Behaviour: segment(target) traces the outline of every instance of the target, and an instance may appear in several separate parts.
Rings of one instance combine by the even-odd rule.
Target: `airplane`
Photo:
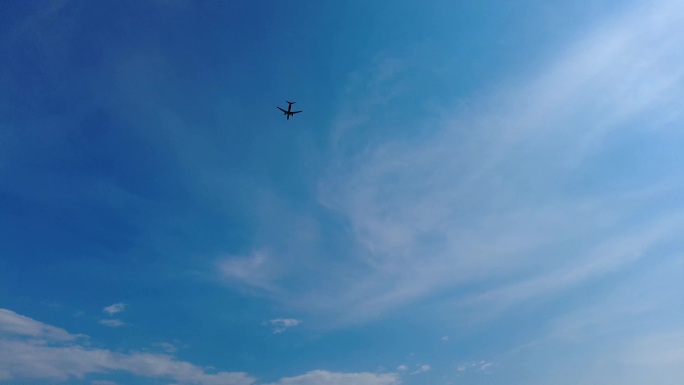
[[[302,112],[301,110],[299,111],[291,111],[292,104],[294,104],[297,102],[292,102],[286,101],[288,104],[288,109],[286,110],[278,106],[276,107],[280,110],[286,115],[288,121],[290,117],[291,116],[293,116],[295,114]]]

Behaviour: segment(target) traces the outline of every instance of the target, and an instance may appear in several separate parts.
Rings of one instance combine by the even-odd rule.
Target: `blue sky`
[[[480,1],[306,2],[149,0],[108,2],[18,1],[3,7],[0,25],[0,383],[115,385],[134,384],[226,385],[573,384],[681,384],[684,380],[684,154],[684,66],[684,6],[675,1]],[[288,99],[304,112],[287,121],[275,107]]]

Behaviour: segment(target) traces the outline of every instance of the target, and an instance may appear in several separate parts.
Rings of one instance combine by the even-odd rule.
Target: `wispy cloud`
[[[646,252],[674,241],[684,223],[684,208],[676,198],[681,192],[675,169],[652,162],[667,147],[671,157],[679,157],[670,143],[682,140],[675,122],[682,121],[684,69],[676,63],[684,62],[684,5],[667,1],[637,7],[602,23],[557,53],[539,73],[527,74],[526,80],[506,83],[498,91],[438,119],[407,122],[423,129],[416,135],[362,143],[357,136],[345,134],[361,127],[360,122],[345,122],[331,140],[338,150],[319,186],[319,201],[347,230],[346,269],[337,274],[326,259],[317,266],[321,280],[307,282],[318,290],[294,289],[263,277],[256,267],[269,265],[255,256],[222,267],[230,276],[257,287],[269,283],[280,299],[319,313],[342,312],[340,322],[371,318],[387,310],[439,293],[455,290],[456,303],[465,299],[457,287],[478,283],[479,293],[469,292],[468,300],[494,299],[504,306],[533,296],[557,293],[622,270],[644,256]],[[385,100],[359,98],[357,109],[370,121],[381,127],[391,105]],[[634,161],[635,157],[653,165],[658,171],[626,172],[621,162]],[[401,69],[398,65],[381,76],[383,86],[390,82]],[[282,260],[296,259],[296,253],[283,253]],[[364,102],[384,108],[363,109]],[[322,250],[330,253],[341,254],[339,250]]]
[[[481,361],[471,362],[467,362],[458,364],[457,368],[457,372],[465,372],[473,370],[482,372],[487,370],[494,366],[494,363],[482,360]]]
[[[0,309],[0,381],[23,380],[67,381],[71,379],[83,379],[92,374],[105,374],[115,371],[126,372],[134,376],[158,379],[169,379],[180,385],[253,385],[257,379],[243,372],[232,372],[218,371],[213,368],[204,368],[188,362],[179,360],[170,354],[158,354],[135,351],[127,353],[100,348],[92,348],[89,343],[79,343],[79,336],[21,315],[6,309]],[[314,370],[301,375],[283,378],[268,385],[346,385],[350,383],[361,385],[397,385],[401,382],[395,374],[379,374],[363,372],[353,373],[332,372],[324,370]],[[294,326],[301,321],[290,319],[278,319],[274,324]],[[95,385],[116,384],[108,380],[95,380],[90,383]],[[171,347],[171,344],[156,344],[162,347]],[[175,349],[166,349],[171,352]]]
[[[431,366],[427,364],[419,364],[417,369],[409,374],[415,374],[427,372],[431,370]]]
[[[104,312],[111,316],[124,311],[128,305],[124,303],[116,303],[109,306],[103,308],[103,312]]]
[[[278,381],[267,385],[346,385],[350,384],[361,385],[396,385],[400,382],[397,376],[393,374],[357,373],[340,373],[321,370],[315,370],[299,376],[289,377],[283,378]]]
[[[79,337],[79,335],[74,335],[69,333],[62,329],[52,326],[44,324],[6,309],[0,309],[0,335],[15,335],[41,339],[45,339],[53,341],[70,341]]]
[[[0,380],[29,379],[56,380],[65,381],[71,378],[83,378],[88,374],[122,371],[138,376],[154,378],[169,378],[180,384],[216,385],[220,384],[249,385],[256,380],[252,377],[242,372],[211,372],[187,362],[176,360],[173,356],[160,354],[138,353],[122,353],[104,349],[93,348],[77,342],[77,336],[55,327],[38,322],[5,309],[0,309],[0,376]]]
[[[297,326],[303,322],[300,320],[288,318],[278,318],[267,321],[267,324],[273,328],[273,333],[276,334],[281,333],[286,330],[293,327]]]
[[[579,261],[573,260],[567,265],[562,265],[554,271],[549,271],[543,275],[485,292],[470,300],[484,301],[501,306],[507,306],[534,297],[553,295],[556,291],[571,287],[592,278],[613,272],[650,254],[654,247],[671,241],[684,221],[684,212],[674,217],[667,217],[661,218],[652,223],[641,224],[637,232],[631,233],[622,233],[613,239],[607,239],[595,245],[593,249],[586,252],[586,257]]]
[[[178,351],[178,347],[175,345],[171,343],[165,342],[159,342],[154,344],[154,347],[159,349],[165,352],[166,353],[170,354],[174,353]]]
[[[653,333],[649,335],[643,336],[629,343],[627,349],[620,355],[619,359],[630,365],[655,367],[672,366],[684,367],[684,329],[668,332]]]
[[[680,279],[684,272],[684,261],[680,256],[680,248],[676,247],[675,251],[669,252],[662,250],[651,253],[651,260],[643,262],[638,269],[639,273],[615,285],[608,291],[596,294],[587,300],[581,308],[570,310],[556,317],[550,324],[544,337],[550,345],[569,342],[583,343],[587,341],[600,341],[603,346],[613,344],[606,339],[621,341],[628,339],[636,339],[652,334],[652,330],[663,331],[684,323],[684,315],[679,312],[684,304],[681,294],[684,290],[684,282]]]
[[[582,352],[573,358],[574,364],[552,373],[538,373],[541,377],[532,379],[540,383],[568,384],[591,382],[610,382],[633,385],[643,383],[646,378],[657,379],[657,383],[676,384],[684,380],[684,372],[682,364],[681,337],[683,333],[684,315],[681,311],[684,301],[681,295],[684,290],[684,282],[680,279],[684,273],[684,261],[681,257],[681,243],[649,252],[649,259],[639,262],[624,279],[604,290],[598,291],[582,299],[582,306],[568,309],[550,319],[535,338],[498,357],[497,361],[505,361],[507,366],[524,365],[530,362],[539,361],[541,356],[554,356]]]
[[[248,256],[233,256],[221,258],[217,263],[218,270],[223,277],[229,280],[242,283],[254,287],[270,291],[274,290],[275,281],[279,275],[278,269],[268,253],[264,251],[256,251]]]
[[[100,319],[100,324],[110,327],[120,327],[125,325],[126,324],[122,321],[117,319],[102,319],[101,321]]]

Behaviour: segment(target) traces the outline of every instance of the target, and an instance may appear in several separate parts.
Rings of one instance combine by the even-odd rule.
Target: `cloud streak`
[[[66,381],[73,379],[83,380],[94,374],[105,374],[116,371],[124,372],[141,377],[172,380],[178,384],[209,385],[251,385],[257,382],[256,378],[243,372],[228,372],[205,368],[177,359],[172,355],[140,352],[117,352],[106,349],[90,347],[86,340],[79,344],[78,340],[87,337],[68,333],[62,329],[51,326],[21,315],[7,309],[0,309],[0,381],[21,380],[31,379],[35,380]],[[332,372],[324,370],[314,370],[301,375],[283,378],[268,385],[346,385],[350,383],[361,385],[397,385],[401,382],[395,374],[379,374],[363,372],[355,373]],[[294,327],[302,321],[291,319],[277,319],[270,322],[280,328]],[[107,380],[98,380],[91,383],[114,383]],[[168,349],[171,353],[176,350]]]
[[[103,307],[103,312],[107,313],[110,316],[120,313],[124,311],[128,305],[124,303],[116,303],[111,305],[104,308]]]
[[[125,325],[126,324],[122,321],[117,319],[102,319],[104,320],[100,320],[100,324],[110,327],[120,327]]]
[[[273,329],[273,334],[278,334],[290,328],[297,326],[303,322],[300,320],[288,318],[289,319],[281,318],[273,319],[267,322]]]
[[[73,335],[62,329],[39,322],[6,309],[0,309],[0,335],[12,335],[46,340],[63,342],[75,340],[80,335]]]
[[[382,126],[384,113],[364,107],[362,96],[355,111],[365,111],[356,123],[347,121],[332,135],[336,151],[327,174],[319,181],[319,202],[347,231],[348,250],[343,251],[351,266],[337,274],[332,264],[320,263],[321,279],[304,288],[291,289],[267,275],[243,273],[236,265],[227,269],[231,276],[249,285],[266,288],[283,300],[320,314],[344,310],[339,319],[342,323],[375,317],[383,312],[440,293],[456,291],[455,302],[497,298],[503,308],[522,299],[571,289],[597,278],[617,272],[646,255],[647,251],[672,243],[684,222],[684,208],[675,198],[683,188],[672,181],[677,179],[676,170],[651,159],[662,159],[664,147],[672,157],[678,156],[670,144],[683,140],[672,122],[681,122],[684,70],[677,63],[684,61],[683,7],[674,1],[638,6],[602,24],[556,54],[542,71],[517,84],[508,83],[495,93],[442,117],[439,123],[426,127],[424,120],[405,123],[425,128],[418,135],[359,145],[358,138],[345,136],[369,121]],[[457,288],[476,284],[481,291],[465,298]],[[390,110],[393,95],[388,100],[368,102]],[[401,68],[382,77],[383,84],[391,82]],[[626,173],[620,163],[627,160],[637,171]],[[640,168],[639,160],[651,162],[655,172]],[[295,260],[296,255],[284,252],[278,260]]]
[[[315,370],[299,376],[289,377],[283,378],[278,381],[267,385],[346,385],[350,384],[361,385],[396,385],[400,382],[397,376],[393,374],[356,373],[340,373],[321,370]]]
[[[134,352],[130,353],[122,353],[104,349],[92,348],[76,342],[78,336],[52,326],[44,324],[6,309],[0,309],[0,345],[0,380],[27,379],[37,379],[65,381],[71,378],[82,379],[91,374],[121,371],[144,377],[172,379],[180,384],[217,385],[221,384],[250,385],[256,380],[243,372],[209,372],[205,369],[187,362],[177,360],[172,355]]]

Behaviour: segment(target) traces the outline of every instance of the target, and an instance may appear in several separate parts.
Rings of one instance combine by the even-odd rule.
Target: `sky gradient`
[[[684,4],[674,0],[650,1],[431,1],[207,1],[161,0],[96,2],[18,1],[5,5],[0,18],[0,384],[155,385],[368,385],[683,384],[684,374]],[[287,121],[277,108],[292,99],[303,112]]]

